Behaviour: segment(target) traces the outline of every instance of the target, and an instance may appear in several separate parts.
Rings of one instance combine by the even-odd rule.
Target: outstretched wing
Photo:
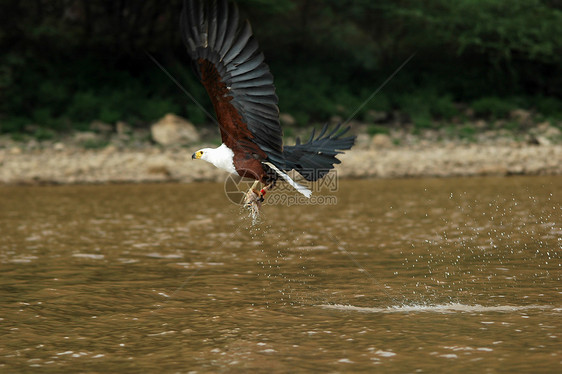
[[[189,54],[194,63],[196,70],[212,101],[218,118],[223,143],[233,150],[252,150],[261,157],[284,166],[282,138],[282,132],[279,122],[278,100],[269,67],[263,62],[264,58],[252,33],[250,25],[247,21],[240,28],[238,10],[236,5],[225,0],[185,0],[181,16],[181,25],[182,35]]]
[[[315,181],[325,176],[330,170],[334,168],[334,164],[338,164],[341,162],[336,156],[351,148],[355,142],[356,136],[345,136],[350,128],[347,127],[340,130],[341,126],[338,124],[331,132],[326,135],[328,125],[326,124],[322,129],[319,135],[315,139],[315,132],[314,129],[308,141],[302,145],[298,137],[294,146],[288,146],[284,147],[284,155],[286,162],[284,170],[289,171],[293,169],[300,173],[307,181]]]

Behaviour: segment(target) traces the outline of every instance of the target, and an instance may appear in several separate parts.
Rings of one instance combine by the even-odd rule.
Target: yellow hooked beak
[[[192,159],[200,159],[203,153],[202,151],[198,151],[192,155]]]

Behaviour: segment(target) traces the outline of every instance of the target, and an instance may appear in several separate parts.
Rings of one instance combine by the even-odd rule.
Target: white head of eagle
[[[233,151],[224,144],[217,148],[204,148],[196,152],[192,155],[192,159],[200,159],[208,162],[212,164],[216,167],[227,171],[231,173],[236,173],[236,171],[233,160],[234,155]]]

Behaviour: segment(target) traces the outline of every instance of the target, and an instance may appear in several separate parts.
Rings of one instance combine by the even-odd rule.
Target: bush
[[[546,117],[557,119],[562,119],[562,100],[552,97],[537,96],[534,100],[534,104],[536,111]]]
[[[0,121],[0,133],[22,133],[25,131],[25,127],[29,120],[23,117],[15,116],[11,116],[13,117],[8,117]]]
[[[52,130],[42,127],[38,127],[33,134],[34,137],[39,141],[50,140],[54,139],[56,134]]]
[[[192,103],[188,103],[185,107],[184,111],[187,119],[194,124],[199,124],[206,123],[212,120],[208,118],[207,114],[196,105]],[[214,111],[212,109],[208,112],[213,116]]]
[[[470,141],[474,141],[477,130],[476,129],[473,125],[468,125],[468,124],[461,127],[460,127],[459,131],[459,135],[462,139],[466,139]]]
[[[82,144],[82,146],[86,149],[100,149],[104,148],[109,145],[109,141],[104,139],[88,139],[90,140],[85,140]]]
[[[378,125],[369,125],[367,129],[368,134],[372,136],[372,135],[381,134],[389,134],[390,130],[386,127]]]
[[[440,119],[449,120],[455,116],[459,114],[457,109],[454,104],[451,95],[442,95],[444,96],[435,97],[431,100],[430,105],[430,112],[433,117]]]
[[[432,121],[432,119],[428,116],[422,115],[418,115],[420,116],[416,116],[412,119],[414,126],[414,128],[419,130],[424,129],[432,129],[436,128],[436,123]]]
[[[168,113],[180,113],[180,107],[175,103],[169,100],[153,98],[149,98],[139,110],[140,117],[149,122],[156,120],[162,117]],[[206,115],[199,109],[197,110],[202,113],[203,117]],[[194,117],[191,117],[192,122]]]
[[[415,129],[428,129],[436,127],[432,119],[430,108],[430,104],[432,96],[420,91],[407,95],[401,96],[398,100],[399,109],[409,117],[413,124]]]
[[[520,131],[522,126],[520,122],[516,121],[509,121],[505,123],[503,127],[508,130],[513,131]]]
[[[81,91],[83,92],[78,92],[74,95],[69,107],[67,109],[65,114],[70,118],[76,121],[90,121],[99,118],[100,109],[102,106],[101,98],[92,91]]]
[[[16,133],[11,133],[10,137],[11,137],[12,140],[18,142],[24,142],[27,138],[28,137],[24,134],[19,132],[14,132]]]
[[[517,107],[507,100],[492,96],[487,96],[472,102],[471,106],[477,116],[494,119],[507,118],[510,112]]]

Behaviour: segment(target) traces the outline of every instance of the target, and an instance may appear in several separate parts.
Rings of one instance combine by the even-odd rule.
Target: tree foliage
[[[476,102],[481,98],[494,97],[504,101],[517,98],[519,104],[544,108],[556,113],[562,97],[562,2],[558,0],[426,0],[323,0],[239,0],[242,16],[249,18],[275,76],[282,110],[294,114],[300,122],[324,121],[332,114],[349,115],[412,53],[415,57],[365,109],[391,110],[400,109],[430,116],[451,117],[453,101]],[[182,0],[161,1],[150,0],[0,0],[0,131],[23,131],[30,122],[61,130],[84,126],[95,118],[111,123],[123,119],[137,126],[142,126],[170,111],[192,118],[196,122],[206,121],[203,115],[148,58],[147,52],[155,56],[200,101],[209,105],[205,93],[192,74],[179,34],[178,19]]]

